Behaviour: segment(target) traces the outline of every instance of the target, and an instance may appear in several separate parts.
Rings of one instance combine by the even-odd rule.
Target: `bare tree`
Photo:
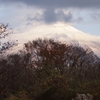
[[[11,41],[9,38],[9,37],[13,32],[11,28],[9,28],[9,24],[7,23],[8,24],[0,23],[0,53],[1,53],[5,50],[9,49],[11,47],[17,43],[15,41]],[[9,40],[8,41],[8,39],[9,39]]]

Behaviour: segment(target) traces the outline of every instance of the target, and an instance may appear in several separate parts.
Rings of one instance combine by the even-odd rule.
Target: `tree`
[[[26,54],[30,55],[29,67],[31,67],[34,73],[34,86],[32,91],[34,91],[32,95],[32,96],[35,95],[36,99],[37,100],[55,100],[55,98],[58,100],[69,100],[77,94],[75,93],[92,93],[91,94],[95,93],[94,90],[91,92],[91,89],[96,86],[93,86],[97,84],[98,85],[100,84],[98,80],[100,80],[100,72],[99,67],[100,61],[99,61],[97,56],[89,49],[85,48],[85,49],[79,46],[69,45],[63,43],[58,41],[43,39],[45,40],[39,39],[36,40],[34,40],[25,44],[26,52]],[[91,82],[95,82],[96,83],[91,83]],[[94,89],[100,91],[97,89],[98,88]],[[97,93],[96,96],[97,98]]]
[[[16,42],[14,41],[8,40],[10,35],[13,33],[11,28],[9,28],[9,24],[7,23],[8,24],[0,23],[0,53],[1,53],[6,50],[10,48],[16,44]]]
[[[83,49],[82,47],[78,46],[68,45],[58,41],[42,39],[38,39],[31,42],[26,43],[25,46],[25,50],[20,51],[18,54],[8,55],[6,59],[4,59],[3,56],[1,60],[0,58],[0,100],[9,100],[13,99],[15,100],[19,99],[21,100],[26,98],[26,100],[56,100],[54,99],[61,100],[70,100],[76,96],[76,93],[80,93],[85,94],[89,93],[93,95],[94,98],[98,98],[94,100],[100,100],[100,59],[95,56],[93,52],[89,49]]]
[[[7,61],[5,58],[4,60],[2,56],[4,56],[4,53],[13,46],[17,44],[17,42],[11,40],[9,36],[13,33],[11,28],[9,28],[9,24],[7,23],[8,24],[0,23],[0,84],[4,84],[0,86],[0,91],[1,95],[0,93],[0,99],[3,92],[1,94],[2,89],[4,92],[6,88],[6,84],[4,83],[8,82],[9,78],[6,77],[9,76],[7,72],[8,72],[7,66],[8,67],[10,66],[7,65]],[[6,75],[8,75],[4,77],[4,78],[1,76],[5,74]]]
[[[90,49],[85,49],[79,46],[68,45],[57,41],[52,40],[48,40],[44,39],[45,40],[39,39],[38,39],[31,42],[25,44],[26,51],[31,55],[31,65],[34,69],[41,70],[40,77],[44,76],[52,76],[50,75],[55,73],[53,72],[57,72],[62,75],[65,73],[68,76],[73,76],[79,79],[87,78],[87,76],[90,76],[92,78],[95,76],[91,74],[95,69],[95,67],[93,67],[98,59]],[[43,70],[44,74],[41,74]],[[91,70],[88,70],[89,69]]]

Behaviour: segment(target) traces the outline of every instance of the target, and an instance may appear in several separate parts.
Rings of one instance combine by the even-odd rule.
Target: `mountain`
[[[14,37],[16,37],[17,40],[18,38],[19,43],[23,43],[22,44],[30,40],[37,39],[37,38],[41,38],[44,39],[42,38],[53,39],[58,40],[60,41],[69,43],[74,44],[78,44],[84,47],[88,47],[93,50],[94,53],[98,56],[100,56],[100,51],[99,53],[100,47],[100,36],[96,36],[88,34],[78,30],[75,28],[67,24],[57,23],[56,24],[48,25],[39,25],[35,26],[29,30],[27,31],[26,29],[23,33],[19,34],[15,34]]]

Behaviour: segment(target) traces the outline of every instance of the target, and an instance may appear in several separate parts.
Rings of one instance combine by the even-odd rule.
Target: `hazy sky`
[[[72,26],[73,26],[78,29],[84,32],[91,34],[100,36],[100,0],[0,0],[0,22],[2,22],[9,23],[13,29],[15,29],[19,31],[27,30],[27,31],[34,27],[36,25],[41,24],[53,24],[59,22],[63,23],[67,23]]]

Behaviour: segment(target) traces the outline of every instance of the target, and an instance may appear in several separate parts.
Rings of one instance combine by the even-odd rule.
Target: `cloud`
[[[31,26],[34,24],[40,23],[47,24],[52,24],[58,22],[62,22],[67,23],[71,25],[73,25],[77,27],[83,31],[95,34],[98,34],[99,36],[99,28],[97,28],[97,24],[99,25],[98,27],[100,27],[99,22],[100,22],[99,18],[99,14],[94,15],[94,13],[99,13],[100,10],[97,8],[100,8],[100,0],[41,0],[43,1],[37,0],[0,0],[0,19],[2,22],[6,22],[10,24],[12,28],[15,28],[19,30],[24,30],[25,24],[29,29],[33,28],[34,27],[29,28]],[[95,24],[92,28],[91,27],[92,24]],[[85,26],[89,25],[88,26],[88,27]],[[96,27],[95,29],[94,26]],[[93,9],[94,8],[96,9]],[[80,28],[81,27],[83,28]]]
[[[57,11],[57,12],[53,9],[48,9],[50,10],[46,10],[42,13],[44,14],[41,14],[37,13],[36,15],[32,16],[28,16],[26,20],[31,22],[34,21],[43,21],[47,24],[49,24],[61,21],[69,23],[71,23],[74,18],[73,14],[69,11],[69,12],[66,13],[61,10]]]
[[[78,22],[82,22],[84,19],[81,17],[79,17],[75,20]]]
[[[47,24],[49,24],[57,22],[61,22],[72,23],[85,21],[84,20],[82,16],[75,15],[74,13],[77,12],[76,9],[79,8],[77,9],[81,8],[79,9],[86,8],[96,8],[100,7],[97,5],[100,4],[100,1],[96,0],[95,1],[94,3],[94,0],[41,0],[43,1],[39,0],[2,0],[0,1],[2,5],[3,2],[4,6],[6,4],[13,5],[11,6],[16,5],[20,5],[16,7],[19,11],[23,9],[23,5],[27,6],[25,7],[27,8],[26,11],[22,13],[24,13],[27,12],[28,14],[27,10],[27,9],[28,9],[33,8],[33,10],[34,11],[32,12],[33,11],[28,10],[28,11],[32,13],[32,15],[31,14],[26,17],[26,20],[30,22],[26,22],[26,23],[30,23],[34,21],[38,21],[39,22],[43,21]],[[37,11],[38,10],[34,9],[35,8],[44,10],[43,11],[43,13],[42,14],[38,13]],[[62,10],[64,9],[68,11],[67,13],[66,13]],[[57,13],[56,10],[58,9],[61,9],[59,10],[58,11]],[[34,13],[34,16],[33,13],[34,12],[37,12],[37,13]],[[74,17],[77,16],[77,18]],[[21,16],[23,16],[22,14]]]
[[[92,13],[90,16],[95,20],[99,20],[100,18],[100,13]]]
[[[67,14],[60,10],[59,12],[58,10],[57,16],[59,20],[64,20],[66,22],[71,22],[72,21],[74,16],[73,15],[70,10]]]
[[[53,9],[49,9],[45,11],[43,15],[44,19],[45,22],[48,23],[56,22],[57,21],[57,17],[56,14]]]
[[[24,3],[28,5],[32,5],[45,8],[49,7],[50,8],[66,8],[71,7],[75,8],[73,7],[80,8],[100,8],[100,0],[41,0],[43,1],[39,0],[1,0],[2,3],[15,3],[13,2],[17,3],[15,2],[20,2]]]
[[[31,22],[35,20],[36,21],[42,21],[43,19],[41,14],[38,13],[36,14],[32,17],[33,16],[28,16],[26,20],[31,21]]]

